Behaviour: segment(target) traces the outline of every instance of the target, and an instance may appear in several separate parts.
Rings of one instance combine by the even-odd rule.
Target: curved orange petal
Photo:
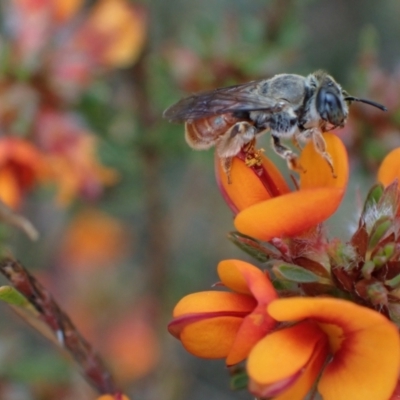
[[[234,223],[237,230],[242,233],[251,236],[260,240],[268,241],[275,237],[290,236],[296,235],[324,221],[328,218],[335,212],[339,205],[344,193],[344,188],[324,188],[304,190],[291,193],[259,203],[240,212],[236,217]]]
[[[236,336],[238,330],[243,320],[243,318],[225,316],[198,321],[186,326],[182,331],[180,335],[180,340],[187,351],[196,356],[211,359],[224,358],[228,355]]]
[[[300,400],[304,399],[306,395],[310,390],[312,388],[326,361],[329,349],[326,341],[321,341],[317,343],[312,356],[308,364],[304,368],[300,376],[295,383],[294,383],[285,391],[281,394],[274,398],[274,400],[294,400],[298,399]]]
[[[338,177],[335,178],[326,160],[316,151],[313,143],[309,142],[303,150],[299,158],[300,164],[306,172],[300,172],[300,189],[310,189],[322,187],[328,187],[345,188],[347,184],[349,176],[349,167],[347,151],[343,143],[339,137],[332,133],[324,133],[323,136],[326,143],[326,150],[331,156],[336,176]]]
[[[249,263],[239,260],[230,259],[232,260],[224,260],[219,263],[217,268],[219,277],[225,286],[233,290],[233,291],[254,296],[259,302],[262,301],[266,303],[278,297],[275,289],[266,274],[256,267]]]
[[[205,291],[203,292],[193,293],[186,296],[178,302],[173,311],[173,317],[176,318],[188,314],[213,312],[226,311],[231,311],[247,313],[251,312],[257,304],[254,298],[243,294],[225,292],[209,291]]]
[[[224,260],[218,264],[218,273],[223,283],[231,289],[237,292],[253,295],[259,303],[257,307],[247,316],[245,317],[226,360],[227,365],[232,365],[237,363],[246,358],[251,348],[275,326],[276,322],[266,314],[266,304],[278,297],[277,294],[271,282],[263,272],[251,264],[238,260]]]
[[[255,345],[249,356],[247,363],[247,370],[250,378],[259,384],[264,385],[268,385],[289,377],[301,370],[310,360],[317,345],[320,342],[326,341],[326,336],[316,323],[303,322],[288,328],[271,333]]]
[[[310,318],[323,323],[337,325],[343,332],[339,349],[335,353],[333,359],[327,366],[321,378],[318,388],[325,400],[365,399],[371,397],[371,392],[376,400],[386,400],[395,388],[400,367],[400,346],[398,328],[385,317],[377,312],[344,300],[327,298],[287,298],[273,301],[268,307],[268,312],[276,319],[282,321],[292,321]]]
[[[259,341],[276,326],[276,321],[266,313],[266,307],[265,303],[260,303],[251,313],[244,318],[242,323],[238,330],[236,336],[226,360],[226,365],[233,365],[238,363],[245,359],[255,344]]]
[[[387,155],[382,162],[378,171],[378,181],[382,183],[384,186],[388,186],[391,183],[396,179],[400,182],[400,148],[396,148]]]
[[[217,180],[224,197],[235,206],[238,211],[242,210],[252,205],[271,198],[271,196],[254,171],[249,167],[244,164],[246,163],[237,157],[233,157],[230,173],[231,182],[228,184],[228,177],[221,164],[220,159],[216,158],[216,170]],[[290,193],[290,189],[276,166],[267,158],[261,154],[263,167],[270,177],[276,189],[280,194]]]

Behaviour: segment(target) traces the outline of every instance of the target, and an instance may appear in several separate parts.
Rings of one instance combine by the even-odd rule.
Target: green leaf
[[[0,300],[1,300],[9,304],[21,307],[25,307],[30,306],[30,304],[28,300],[18,291],[13,287],[11,286],[1,286],[0,289]]]
[[[281,279],[288,280],[293,282],[302,283],[314,283],[316,282],[324,284],[331,285],[330,280],[317,275],[310,271],[304,268],[297,265],[291,264],[281,264],[275,265],[272,269],[276,276]]]
[[[237,373],[231,377],[230,384],[231,388],[234,390],[240,390],[245,389],[247,388],[249,379],[246,371],[242,371],[238,373]]]
[[[373,227],[371,232],[368,245],[368,249],[373,249],[387,232],[391,227],[393,223],[392,219],[386,216],[382,216],[378,221],[377,220]]]
[[[393,278],[384,282],[384,284],[392,288],[398,288],[400,285],[400,274]]]
[[[242,234],[238,232],[230,232],[228,235],[228,239],[234,243],[238,247],[245,252],[257,260],[261,262],[266,262],[273,258],[278,258],[282,255],[275,247],[268,243],[263,243],[251,237]]]
[[[373,206],[378,203],[382,196],[384,192],[384,186],[381,184],[375,184],[370,190],[367,195],[364,205],[362,215],[363,216],[371,206]]]

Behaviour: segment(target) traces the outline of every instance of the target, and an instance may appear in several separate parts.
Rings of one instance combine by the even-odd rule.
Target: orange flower
[[[266,312],[266,306],[278,296],[267,276],[257,268],[250,264],[237,260],[226,260],[219,263],[218,268],[218,274],[223,284],[234,292],[220,292],[210,291],[195,293],[184,297],[176,306],[173,313],[174,319],[168,327],[171,334],[178,338],[189,352],[197,356],[205,358],[226,358],[226,365],[233,365],[245,359],[253,346],[275,326],[275,322]]]
[[[36,148],[27,141],[13,137],[4,137],[0,139],[0,199],[10,207],[14,209],[19,206],[25,193],[32,188],[35,182],[41,173],[42,161],[42,156]]]
[[[96,150],[97,142],[95,136],[87,135],[79,138],[75,144],[75,150],[66,152],[62,154],[53,153],[46,156],[49,180],[55,182],[58,188],[57,201],[62,206],[69,204],[76,196],[81,195],[89,197],[96,197],[102,190],[103,186],[115,184],[118,179],[116,171],[100,164],[96,155]]]
[[[396,178],[400,183],[400,148],[396,148],[387,155],[382,162],[378,171],[378,181],[382,183],[385,187],[392,183]]]
[[[232,184],[228,184],[221,171],[217,172],[221,183],[223,194],[228,201],[239,213],[235,219],[235,227],[239,232],[267,242],[275,237],[289,237],[297,235],[315,226],[330,217],[337,209],[343,197],[348,180],[349,170],[346,148],[338,137],[330,133],[325,133],[324,137],[327,145],[327,151],[331,155],[337,178],[333,177],[332,172],[323,157],[315,151],[313,143],[309,143],[303,150],[299,160],[304,172],[300,173],[299,190],[291,192],[279,172],[270,161],[263,157],[263,167],[255,174],[252,168],[246,167],[243,162],[234,158],[231,173]]]
[[[320,377],[317,387],[324,400],[362,400],[366,399],[387,400],[393,392],[396,386],[400,367],[400,346],[398,328],[385,317],[377,312],[348,301],[330,298],[305,298],[296,297],[272,301],[268,307],[268,313],[278,321],[290,321],[299,323],[270,334],[256,344],[248,357],[247,368],[250,380],[249,389],[260,397],[272,397],[277,400],[302,400],[314,385],[319,375]]]
[[[62,265],[70,269],[90,271],[103,268],[116,266],[118,262],[127,254],[129,237],[126,227],[120,221],[105,213],[92,208],[81,211],[74,219],[66,231],[62,243],[60,259]]]
[[[155,328],[150,324],[146,317],[137,313],[128,318],[118,321],[114,323],[103,345],[103,353],[107,356],[110,365],[118,382],[127,383],[133,380],[137,380],[142,378],[149,374],[156,366],[160,358],[160,347]]]
[[[124,67],[134,62],[139,56],[143,48],[146,36],[146,18],[144,10],[134,7],[125,0],[100,0],[95,6],[90,14],[85,26],[81,33],[80,38],[84,47],[86,46],[89,51],[93,51],[97,47],[99,57],[102,63],[109,67]]]
[[[70,114],[46,110],[37,116],[38,141],[46,153],[46,170],[45,181],[55,183],[58,191],[57,196],[58,203],[63,206],[67,205],[78,195],[94,198],[101,193],[103,186],[114,185],[118,179],[118,175],[116,171],[101,164],[97,157],[98,138],[86,129]]]

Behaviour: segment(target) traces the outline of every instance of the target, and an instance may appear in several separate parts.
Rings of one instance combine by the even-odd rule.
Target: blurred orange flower
[[[346,149],[338,137],[330,133],[325,133],[324,137],[327,145],[327,152],[331,155],[337,177],[333,177],[332,173],[326,161],[316,151],[312,142],[308,143],[302,152],[299,161],[304,171],[300,173],[299,190],[291,192],[277,169],[266,157],[262,156],[262,166],[256,171],[248,167],[235,157],[231,171],[232,184],[228,184],[226,175],[221,168],[217,169],[217,175],[223,195],[232,209],[239,212],[235,219],[235,227],[239,232],[261,240],[268,241],[276,237],[289,237],[297,235],[315,226],[330,217],[337,209],[344,195],[348,180],[349,168]]]
[[[376,400],[387,400],[393,392],[396,386],[400,367],[400,341],[397,327],[384,316],[375,311],[345,300],[329,298],[309,298],[296,297],[276,300],[267,305],[268,312],[276,321],[296,322],[295,325],[273,332],[257,343],[252,350],[247,361],[247,369],[250,379],[249,389],[257,396],[285,400],[302,400],[314,385],[319,376],[317,387],[324,400],[361,400],[369,398]]]
[[[60,258],[62,265],[66,266],[70,269],[85,270],[94,270],[100,268],[114,266],[127,253],[128,247],[128,234],[126,229],[121,222],[109,215],[99,210],[92,209],[88,209],[80,212],[72,221],[66,231],[62,241]]]
[[[137,7],[126,0],[100,0],[90,7],[84,7],[84,0],[12,0],[4,10],[4,20],[10,21],[8,35],[2,38],[7,49],[7,62],[0,80],[0,125],[3,132],[28,136],[46,156],[41,155],[45,169],[41,178],[46,182],[55,182],[58,190],[57,199],[59,204],[66,205],[78,195],[93,198],[100,194],[104,186],[111,185],[117,181],[117,175],[115,171],[102,165],[98,159],[96,138],[84,125],[82,117],[66,110],[75,107],[75,102],[92,81],[108,68],[125,67],[137,60],[144,45],[146,34],[146,15],[143,7]],[[10,203],[17,204],[20,186],[3,171],[3,192],[3,197]],[[24,164],[29,163],[30,157]]]
[[[66,50],[64,46],[68,48],[68,54],[77,56],[82,50],[86,57],[86,67],[90,69],[97,64],[113,68],[127,66],[136,60],[144,46],[147,28],[146,15],[143,8],[135,6],[125,0],[100,0],[92,7],[83,23],[77,25],[74,40],[64,43],[58,43],[57,48],[62,52]],[[14,32],[19,50],[19,56],[30,63],[47,44],[53,40],[52,32],[61,29],[64,24],[74,17],[83,5],[83,0],[13,0],[13,10],[17,22],[14,27]],[[62,59],[67,62],[66,58]]]
[[[226,260],[219,263],[218,268],[218,274],[223,284],[234,292],[222,292],[208,291],[191,294],[183,298],[175,307],[173,314],[174,318],[168,327],[170,333],[181,341],[186,350],[197,356],[205,358],[226,358],[226,365],[232,365],[238,363],[246,358],[252,347],[263,337],[274,328],[276,321],[266,313],[267,305],[278,296],[266,274],[252,265],[238,260]]]
[[[14,209],[18,207],[23,199],[24,194],[32,188],[43,172],[43,156],[36,147],[27,141],[14,137],[4,137],[0,139],[0,199],[10,207]]]
[[[390,185],[396,178],[400,187],[400,148],[396,148],[387,155],[382,162],[378,171],[378,181],[382,183],[385,187]]]
[[[96,137],[88,132],[71,115],[47,111],[42,113],[37,117],[38,140],[45,152],[46,170],[45,181],[56,185],[57,191],[57,200],[60,205],[64,206],[68,204],[78,195],[90,198],[95,198],[101,193],[103,186],[115,184],[119,178],[116,171],[102,165],[98,159],[97,152],[98,141]]]
[[[142,378],[151,372],[156,366],[160,357],[160,344],[155,330],[146,319],[145,316],[141,316],[139,312],[136,314],[119,321],[112,325],[112,329],[106,337],[106,341],[102,346],[102,351],[106,356],[117,380],[123,383],[125,383]]]
[[[94,6],[84,27],[78,36],[88,51],[95,48],[94,43],[100,51],[99,56],[100,62],[109,67],[122,67],[133,63],[138,57],[144,46],[146,29],[146,16],[143,9],[133,6],[125,0],[100,0]]]

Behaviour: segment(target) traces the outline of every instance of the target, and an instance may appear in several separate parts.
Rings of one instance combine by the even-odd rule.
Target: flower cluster
[[[143,47],[146,30],[146,21],[144,10],[134,6],[126,0],[100,0],[90,8],[84,7],[83,0],[11,0],[4,8],[3,19],[7,25],[4,33],[0,38],[0,56],[2,60],[0,74],[0,128],[2,135],[0,139],[0,181],[2,189],[0,199],[13,209],[18,207],[27,191],[37,183],[49,183],[57,187],[57,199],[60,204],[66,204],[79,195],[91,198],[97,196],[105,185],[113,184],[118,177],[115,171],[102,165],[97,157],[98,139],[88,127],[84,117],[76,111],[76,105],[84,93],[98,76],[112,69],[129,65],[136,61]]]
[[[257,397],[284,400],[302,399],[318,391],[324,400],[371,399],[395,399],[400,371],[400,340],[398,328],[400,321],[400,191],[399,187],[400,149],[395,150],[385,158],[378,173],[378,183],[370,191],[365,202],[356,231],[348,241],[328,237],[323,224],[338,208],[343,198],[349,178],[349,165],[346,148],[337,136],[325,132],[324,137],[335,168],[335,178],[326,162],[315,150],[312,143],[305,146],[299,159],[302,169],[293,191],[270,159],[261,154],[257,154],[261,161],[249,167],[245,160],[250,154],[242,152],[233,159],[229,182],[220,162],[216,163],[217,182],[224,198],[235,215],[234,223],[237,231],[229,235],[232,241],[263,264],[262,269],[243,261],[226,259],[218,264],[219,285],[226,289],[189,294],[177,303],[169,330],[191,354],[205,358],[225,358],[227,366],[234,366],[233,387],[240,388],[244,375],[248,390]],[[245,361],[244,372],[237,366]]]

